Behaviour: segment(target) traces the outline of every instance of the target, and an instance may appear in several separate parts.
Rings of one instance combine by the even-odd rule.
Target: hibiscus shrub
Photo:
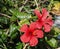
[[[30,0],[24,0],[26,1],[22,0],[0,0],[0,49],[57,49],[55,48],[60,47],[60,29],[59,28],[55,26],[55,16],[57,16],[52,13],[51,12],[52,7],[55,1],[56,3],[58,0],[57,1],[51,0],[32,0],[34,1]]]

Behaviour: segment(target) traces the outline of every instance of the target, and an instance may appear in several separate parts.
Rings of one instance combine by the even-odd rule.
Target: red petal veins
[[[35,9],[34,12],[38,18],[39,19],[40,19],[42,15],[41,14],[39,10]]]
[[[42,27],[42,23],[38,22],[36,22],[36,28],[41,29]]]
[[[45,22],[48,23],[51,27],[53,25],[53,21],[52,20]]]
[[[30,46],[36,46],[38,43],[38,39],[34,36],[32,36],[30,40]]]
[[[46,20],[47,16],[49,16],[49,14],[47,10],[45,9],[47,8],[43,8],[42,11],[42,21]]]
[[[21,32],[26,32],[24,33],[28,32],[29,29],[27,25],[25,23],[20,29]]]
[[[28,36],[25,34],[23,34],[20,38],[22,42],[25,42],[23,43],[29,42],[30,38],[30,36]]]
[[[39,29],[43,28],[42,27],[42,25],[38,22],[32,22],[30,25],[30,31],[32,32],[36,29],[38,28]]]
[[[51,16],[47,18],[45,22],[49,24],[51,27],[53,25],[53,21]]]
[[[34,32],[36,35],[36,37],[41,38],[43,38],[44,34],[42,30],[35,30]]]
[[[30,25],[30,28],[29,28],[32,33],[36,28],[36,22],[32,22]]]
[[[44,31],[46,32],[50,32],[51,28],[51,26],[47,24],[44,24]]]

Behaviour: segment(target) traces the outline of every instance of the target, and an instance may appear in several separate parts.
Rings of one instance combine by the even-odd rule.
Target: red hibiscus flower
[[[50,14],[48,12],[44,7],[42,10],[42,15],[39,10],[35,9],[34,12],[38,18],[39,19],[35,22],[39,25],[37,26],[40,27],[39,29],[43,27],[45,32],[49,32],[51,29],[51,27],[53,23],[52,17],[48,15]]]
[[[29,43],[31,47],[32,46],[36,46],[38,42],[38,38],[43,38],[44,34],[42,30],[38,30],[34,28],[37,28],[35,27],[35,23],[33,22],[29,25],[31,26],[29,26],[25,24],[20,28],[21,33],[22,32],[24,32],[24,34],[20,37],[21,41],[25,43]]]

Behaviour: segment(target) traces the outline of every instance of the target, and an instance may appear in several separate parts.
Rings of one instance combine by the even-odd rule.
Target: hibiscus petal
[[[42,25],[38,22],[32,22],[30,25],[30,31],[32,32],[36,29],[38,28],[39,29],[43,28],[42,27]]]
[[[45,22],[52,26],[53,25],[53,21],[51,16],[47,18]]]
[[[45,9],[47,8],[43,8],[42,11],[42,20],[44,21],[47,17],[48,15],[49,17],[49,14],[47,10]]]
[[[30,40],[30,46],[36,46],[38,43],[38,39],[34,36],[32,36]]]
[[[42,23],[41,23],[37,21],[35,26],[37,27],[35,28],[41,29],[42,27]]]
[[[45,22],[51,26],[53,25],[53,20],[52,20]]]
[[[36,37],[41,38],[43,38],[44,34],[42,30],[35,30],[34,32],[36,35]]]
[[[30,25],[29,29],[32,33],[34,30],[35,28],[36,30],[36,25],[35,27],[36,23],[34,22],[33,21]]]
[[[25,42],[23,43],[29,42],[30,38],[30,36],[28,36],[25,34],[23,34],[20,38],[22,42]]]
[[[51,28],[51,26],[47,24],[44,24],[44,31],[46,32],[50,32]]]
[[[40,19],[42,15],[41,14],[39,10],[35,9],[34,12],[38,18],[39,19]]]
[[[21,32],[26,32],[24,33],[28,32],[29,29],[27,25],[25,24],[23,25],[22,26],[20,29]]]

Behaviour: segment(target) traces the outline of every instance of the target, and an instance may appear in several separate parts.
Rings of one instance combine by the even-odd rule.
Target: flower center
[[[34,35],[36,35],[36,32],[31,33]]]

